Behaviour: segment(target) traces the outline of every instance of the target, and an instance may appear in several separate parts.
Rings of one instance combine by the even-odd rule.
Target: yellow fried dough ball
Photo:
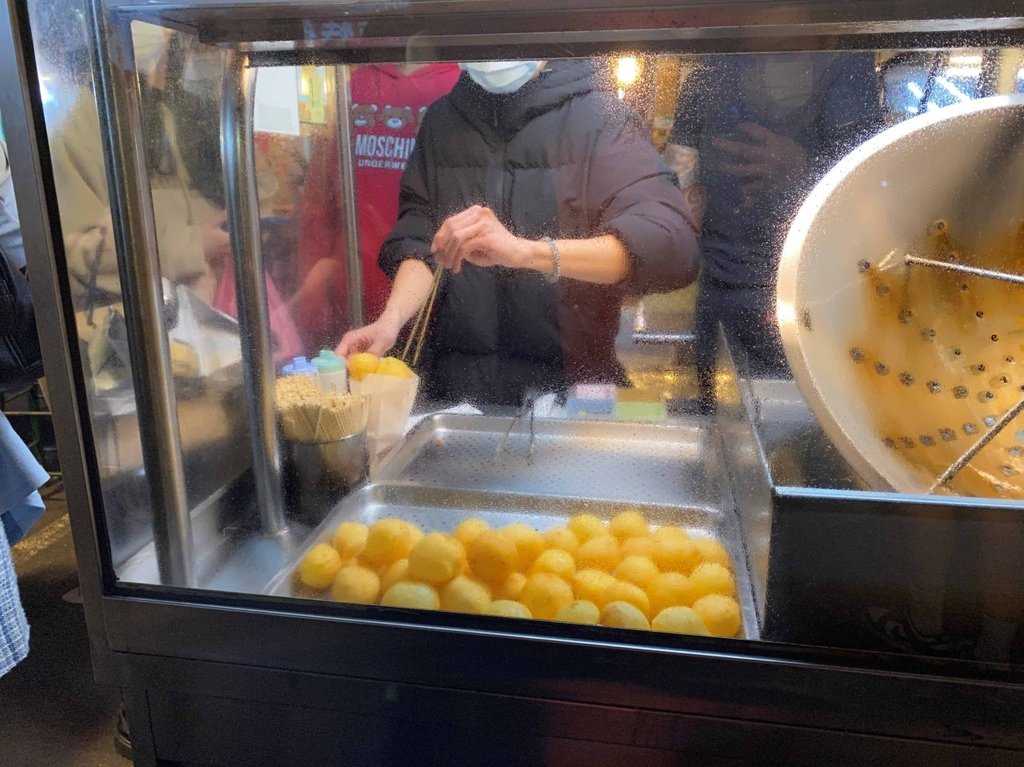
[[[381,592],[381,580],[373,570],[357,564],[352,564],[343,567],[339,570],[332,587],[332,598],[337,601],[358,604],[375,604]]]
[[[346,362],[349,374],[354,380],[361,381],[367,376],[376,372],[380,363],[380,359],[374,354],[367,352],[361,352],[349,355]]]
[[[690,536],[683,527],[668,525],[663,525],[655,529],[650,536],[657,540],[672,539],[681,539],[690,540]]]
[[[620,543],[620,553],[622,557],[633,556],[644,556],[650,558],[654,548],[654,539],[648,536],[628,538]]]
[[[650,613],[650,604],[649,599],[645,591],[635,584],[619,580],[615,580],[606,588],[601,601],[605,605],[618,601],[629,602],[646,615]]]
[[[527,580],[526,574],[518,572],[513,572],[496,590],[496,596],[503,600],[517,601]]]
[[[441,589],[440,596],[441,608],[446,611],[479,614],[483,613],[491,601],[490,589],[486,585],[471,577],[463,575],[459,575]]]
[[[620,557],[618,540],[614,536],[608,535],[602,535],[591,538],[580,546],[576,555],[577,566],[582,569],[598,569],[610,572],[619,563]]]
[[[481,533],[489,528],[486,522],[477,518],[469,518],[460,523],[453,531],[452,536],[465,546],[467,550],[472,541]]]
[[[462,565],[466,558],[465,548],[459,541],[443,533],[433,532],[426,535],[414,545],[408,555],[409,567],[408,572],[411,579],[438,585],[449,581],[461,572]]]
[[[575,515],[568,520],[567,527],[575,536],[580,544],[582,544],[594,537],[607,534],[607,528],[604,521],[592,514],[585,513]]]
[[[301,560],[298,568],[300,581],[311,589],[322,590],[332,585],[336,576],[343,565],[341,557],[331,545],[324,543],[319,543],[312,547]]]
[[[526,606],[516,601],[502,599],[493,601],[485,610],[484,614],[511,618],[532,619],[532,615]]]
[[[572,555],[560,549],[547,549],[537,558],[531,566],[529,573],[550,572],[570,582],[576,570],[575,561]]]
[[[616,579],[611,574],[598,569],[587,569],[578,571],[573,577],[572,583],[576,599],[594,602],[599,608],[604,605],[603,597],[606,590]]]
[[[650,603],[651,613],[656,614],[669,607],[678,606],[691,606],[695,598],[688,577],[677,572],[666,572],[655,576],[648,585],[646,590]]]
[[[700,617],[710,635],[717,637],[733,637],[739,632],[742,622],[738,603],[731,597],[716,594],[712,594],[701,597],[694,602],[693,609]]]
[[[533,563],[546,549],[546,545],[543,535],[533,528],[523,523],[513,523],[501,529],[515,544],[517,549],[517,569],[526,572]]]
[[[404,378],[413,378],[415,374],[402,360],[392,357],[381,358],[374,374]]]
[[[545,542],[549,549],[556,549],[565,551],[574,555],[578,548],[579,544],[575,534],[567,528],[563,527],[549,529],[544,535]]]
[[[374,523],[369,529],[365,548],[361,556],[367,563],[378,568],[386,566],[399,559],[407,558],[412,548],[423,536],[419,528],[403,520],[395,519],[383,519]]]
[[[385,568],[380,576],[380,589],[381,593],[386,592],[393,585],[401,581],[411,580],[408,575],[409,559],[400,559],[392,563]]]
[[[496,585],[504,583],[517,568],[519,555],[515,542],[503,532],[495,530],[486,530],[478,535],[470,544],[467,554],[470,567],[474,575],[487,582]]]
[[[430,610],[438,610],[440,606],[440,600],[437,590],[432,586],[422,583],[410,581],[401,581],[390,587],[383,595],[380,604],[384,606]]]
[[[700,538],[693,541],[697,553],[701,561],[715,563],[732,570],[733,566],[729,556],[722,544],[715,540],[704,538]]]
[[[652,621],[651,626],[653,630],[662,632],[706,636],[710,634],[699,615],[691,608],[683,606],[674,606],[665,609],[658,613]]]
[[[535,618],[543,620],[552,620],[561,609],[573,601],[573,590],[562,578],[550,573],[536,573],[528,577],[520,595],[519,601],[527,607]]]
[[[332,539],[332,545],[339,554],[344,562],[349,562],[360,554],[365,549],[369,529],[367,525],[355,522],[344,522],[337,528]]]
[[[651,558],[662,571],[673,571],[688,574],[697,563],[697,553],[693,542],[688,538],[672,536],[664,536],[659,538],[655,538]]]
[[[716,563],[706,562],[697,566],[689,576],[689,581],[696,599],[709,594],[719,594],[731,597],[735,592],[735,580],[731,572],[725,567]]]
[[[588,625],[595,625],[599,622],[600,616],[600,611],[596,604],[590,601],[584,600],[576,600],[562,608],[555,616],[556,621]]]
[[[650,625],[645,615],[633,604],[623,601],[616,601],[608,604],[601,610],[600,622],[602,626],[635,629],[649,629]]]
[[[621,541],[631,538],[646,536],[649,531],[648,523],[642,512],[632,510],[622,512],[612,517],[609,523],[609,530]]]
[[[638,555],[631,555],[623,558],[616,566],[613,573],[617,579],[632,583],[642,588],[646,588],[653,578],[659,574],[658,568],[649,557]]]

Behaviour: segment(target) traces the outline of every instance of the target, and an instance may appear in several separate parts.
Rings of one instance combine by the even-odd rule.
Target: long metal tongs
[[[1024,398],[1012,407],[995,423],[964,453],[940,475],[929,489],[930,494],[946,485],[989,443],[1010,423],[1024,411]],[[971,276],[1019,285],[1024,284],[1024,276],[1000,271],[923,258],[908,254],[903,258],[907,266],[921,266]]]
[[[531,396],[526,398],[517,415],[512,418],[508,428],[499,442],[495,451],[495,458],[500,457],[505,451],[506,444],[513,430],[517,424],[521,423],[525,416],[529,413],[529,434],[530,438],[529,442],[528,459],[532,458],[535,450],[536,435],[535,432],[535,399]]]

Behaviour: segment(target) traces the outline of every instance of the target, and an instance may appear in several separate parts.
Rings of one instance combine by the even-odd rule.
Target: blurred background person
[[[417,132],[428,106],[451,90],[459,75],[458,65],[449,63],[431,64],[377,64],[354,68],[351,75],[351,136],[358,209],[359,258],[362,270],[364,317],[375,320],[384,309],[391,282],[376,262],[382,243],[398,218],[400,181],[416,141]],[[337,132],[331,128],[315,141],[303,189],[301,230],[298,248],[299,289],[289,301],[309,351],[332,346],[349,326],[346,242],[342,215],[343,203],[339,167]]]
[[[701,58],[683,85],[673,132],[664,155],[702,221],[700,278],[695,317],[698,377],[702,400],[710,402],[718,339],[718,323],[722,323],[729,341],[741,349],[753,376],[788,376],[788,369],[775,318],[775,277],[782,245],[790,222],[809,191],[834,163],[882,126],[880,91],[873,53],[795,53],[789,54],[713,56]]]
[[[670,290],[692,282],[697,260],[696,226],[672,173],[660,159],[640,121],[608,92],[593,60],[464,62],[464,73],[451,92],[428,109],[401,184],[399,219],[380,249],[379,264],[395,280],[383,312],[373,323],[344,335],[337,350],[343,355],[362,350],[385,354],[431,293],[434,271],[443,267],[423,371],[426,395],[434,400],[520,406],[528,390],[557,391],[577,382],[629,383],[614,351],[623,297],[630,294]]]

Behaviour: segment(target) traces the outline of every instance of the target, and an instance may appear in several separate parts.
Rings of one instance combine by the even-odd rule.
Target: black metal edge
[[[480,630],[455,631],[408,624],[326,620],[266,611],[124,600],[107,608],[125,627],[129,646],[124,657],[141,664],[143,656],[159,656],[184,662],[205,661],[246,667],[429,686],[457,690],[520,695],[542,699],[633,707],[743,719],[755,718],[785,724],[856,730],[865,733],[1024,749],[1024,683],[1019,673],[1014,681],[971,680],[905,671],[908,661],[868,670],[837,665],[834,659],[796,661],[782,657],[779,648],[736,642],[742,650],[761,651],[759,656],[627,644],[634,632],[601,630],[572,632],[592,635],[585,643],[535,634],[529,636]],[[139,683],[129,675],[121,681],[127,686]]]
[[[612,645],[634,652],[676,655],[693,653],[725,659],[786,664],[813,664],[845,669],[859,673],[908,674],[971,682],[1024,685],[1024,666],[826,646],[769,641],[673,635],[647,631],[623,631],[600,626],[585,626],[539,621],[520,622],[494,617],[356,605],[300,597],[191,590],[136,584],[115,586],[115,596],[104,597],[104,614],[121,621],[136,620],[139,610],[160,617],[162,609],[197,610],[199,614],[221,620],[224,614],[242,613],[342,627],[355,626],[368,630],[397,630],[418,635],[446,634],[531,641],[585,648]],[[121,630],[114,651],[146,652],[138,637],[149,634],[134,628]],[[188,643],[174,649],[163,647],[161,654],[183,657],[190,652]],[[224,660],[219,654],[210,659]]]
[[[75,320],[68,289],[63,244],[29,20],[27,3],[8,0],[6,13],[0,15],[0,103],[8,145],[40,341],[59,456],[77,560],[95,676],[106,682],[114,676],[108,631],[112,626],[102,611],[101,595],[112,583],[110,560],[96,463],[89,420],[82,361],[76,342]]]
[[[850,513],[892,515],[903,515],[910,514],[935,519],[954,519],[969,516],[976,519],[982,517],[995,521],[1019,522],[1022,511],[1020,501],[1015,501],[966,496],[914,494],[883,491],[871,491],[772,485],[772,497],[782,503],[800,503],[805,505],[815,503],[848,504]]]
[[[754,25],[771,18],[800,22],[821,20],[840,22],[857,21],[1008,18],[1020,15],[1020,5],[1013,0],[977,0],[968,4],[951,0],[555,0],[389,0],[309,0],[300,4],[283,0],[105,0],[105,6],[113,12],[138,18],[159,16],[182,20],[232,17],[242,21],[248,18],[351,18],[384,17],[423,18],[461,16],[468,17],[484,14],[529,17],[551,12],[577,14],[580,24],[601,25],[602,20],[594,17],[613,12],[650,15],[668,11],[693,20],[694,26],[709,18],[720,22],[715,26],[724,26],[728,20],[741,18],[745,24]]]
[[[698,55],[745,53],[931,49],[1012,47],[1024,45],[1024,30],[976,30],[971,32],[895,33],[866,35],[834,33],[794,36],[782,35],[759,37],[683,38],[651,40],[635,37],[603,41],[557,42],[532,41],[529,36],[515,35],[497,37],[485,44],[476,41],[459,43],[442,38],[413,48],[406,39],[373,40],[372,47],[315,48],[288,50],[259,50],[249,52],[250,63],[255,66],[290,66],[382,63],[398,61],[411,62],[459,61],[531,57],[553,59],[632,54],[639,51],[645,54]]]
[[[205,42],[257,50],[260,65],[357,63],[397,59],[416,61],[506,57],[529,55],[553,58],[611,53],[639,43],[645,51],[706,52],[981,46],[1008,45],[1017,40],[1024,21],[1019,5],[1005,0],[987,0],[970,4],[916,0],[897,2],[879,0],[741,0],[730,2],[651,0],[588,0],[584,2],[504,2],[415,0],[399,2],[310,3],[244,2],[141,3],[109,1],[105,4],[118,18],[149,21],[193,34]]]

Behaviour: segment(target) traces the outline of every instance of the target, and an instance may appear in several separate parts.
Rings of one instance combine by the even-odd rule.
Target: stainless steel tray
[[[757,638],[759,631],[745,549],[738,519],[731,507],[724,509],[695,505],[673,505],[528,495],[426,487],[403,484],[370,484],[350,494],[311,536],[308,545],[271,582],[268,591],[271,595],[311,597],[307,592],[300,593],[294,589],[294,572],[302,555],[316,543],[329,541],[335,528],[343,521],[358,521],[369,524],[381,518],[398,517],[415,523],[425,530],[450,532],[459,522],[470,516],[480,517],[494,528],[520,521],[542,531],[564,524],[569,515],[585,510],[607,520],[614,514],[629,508],[641,509],[652,523],[682,525],[694,537],[715,537],[725,546],[736,566],[737,591],[743,618],[743,635],[747,638]]]
[[[512,431],[500,455],[495,452],[512,419],[486,416],[438,415],[425,420],[372,479],[376,482],[411,484],[421,486],[616,501],[640,499],[647,503],[670,505],[706,505],[716,508],[731,508],[732,500],[725,477],[717,431],[713,420],[697,416],[664,424],[558,419],[537,419],[534,425],[535,441],[531,455],[529,427],[526,419]]]

